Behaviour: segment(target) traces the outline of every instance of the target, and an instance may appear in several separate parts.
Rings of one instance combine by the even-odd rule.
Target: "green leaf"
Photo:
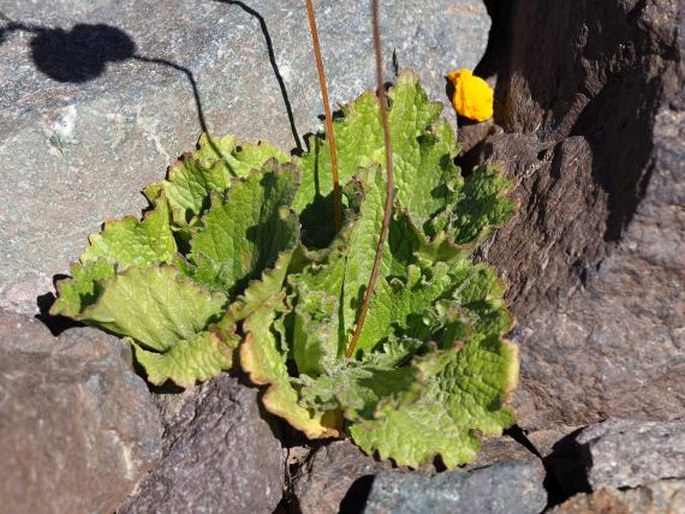
[[[511,217],[516,209],[516,202],[507,196],[514,187],[513,181],[492,167],[480,166],[474,170],[466,180],[457,202],[450,206],[448,210],[437,217],[436,225],[442,224],[445,230],[450,233],[458,245],[473,245],[479,243],[491,233],[492,229],[501,225]],[[439,219],[446,216],[446,220]]]
[[[174,162],[171,166],[168,173],[169,179],[160,183],[149,186],[145,189],[145,193],[149,200],[154,201],[159,195],[157,191],[162,191],[170,204],[174,226],[179,229],[186,230],[196,223],[197,217],[209,207],[210,194],[215,191],[222,192],[228,188],[230,181],[230,175],[226,167],[219,163],[211,168],[207,168],[190,154],[186,154],[182,159]]]
[[[396,197],[409,211],[414,222],[421,226],[433,216],[445,208],[454,195],[445,184],[452,182],[458,185],[461,181],[458,170],[452,162],[456,152],[456,143],[450,127],[444,119],[438,118],[443,106],[438,102],[431,102],[419,84],[417,77],[413,73],[405,72],[399,75],[396,85],[389,90],[390,103],[389,122],[393,151]],[[367,92],[342,109],[344,117],[334,123],[340,180],[342,184],[351,179],[359,167],[369,167],[374,164],[385,166],[385,151],[378,104],[375,93]],[[313,151],[295,160],[303,171],[303,181],[293,206],[301,215],[306,229],[308,219],[325,216],[329,212],[327,199],[332,191],[332,174],[328,147],[318,135],[310,145]],[[317,214],[307,215],[313,210]]]
[[[477,336],[463,347],[430,354],[417,362],[422,388],[418,399],[414,394],[401,401],[381,402],[374,416],[354,423],[348,429],[355,442],[367,453],[379,452],[382,459],[391,458],[398,464],[417,468],[440,456],[446,467],[451,468],[472,460],[480,447],[479,433],[498,435],[515,422],[513,412],[503,404],[518,381],[518,360],[516,347],[510,343],[501,341],[495,336]]]
[[[222,313],[226,298],[224,294],[210,292],[182,276],[176,268],[169,266],[141,268],[132,267],[120,274],[101,282],[102,292],[96,302],[84,309],[78,318],[88,323],[97,325],[111,332],[132,338],[138,344],[146,348],[160,352],[166,352],[180,342],[192,340]]]
[[[295,291],[298,302],[295,311],[295,330],[293,334],[293,355],[299,371],[315,376],[325,367],[341,356],[353,331],[358,313],[372,268],[384,212],[385,194],[382,178],[377,168],[367,173],[361,173],[347,189],[359,192],[363,197],[359,212],[344,229],[339,240],[325,256],[324,262],[315,262],[305,267],[301,273],[291,275],[289,282]],[[387,247],[384,261],[388,262],[392,260],[391,250]]]
[[[396,215],[397,221],[391,225],[390,240],[392,245],[393,232],[397,232],[400,236],[407,251],[411,252],[414,258],[411,262],[416,264],[425,269],[430,268],[437,262],[453,262],[464,258],[470,253],[467,248],[455,243],[447,232],[439,231],[432,238],[428,236],[414,224],[406,210],[400,204]]]
[[[352,362],[342,362],[328,373],[312,380],[305,376],[300,378],[302,385],[300,404],[314,411],[326,411],[341,410],[347,420],[373,417],[376,407],[380,401],[402,395],[407,399],[417,392],[416,369],[409,367],[380,366],[376,364]]]
[[[298,290],[300,300],[295,308],[294,313],[295,317],[293,335],[293,357],[296,363],[300,375],[317,376],[337,360],[341,351],[340,344],[338,315],[340,310],[339,297],[324,291],[312,291],[308,289],[306,282],[300,282]]]
[[[181,387],[191,387],[198,381],[203,381],[217,376],[224,370],[230,369],[233,362],[233,352],[238,346],[240,338],[232,332],[224,341],[214,332],[203,331],[197,334],[190,340],[179,340],[165,352],[161,353],[149,351],[133,342],[136,358],[146,371],[148,380],[153,384],[160,385],[170,379]]]
[[[262,172],[253,171],[246,177],[234,180],[225,200],[214,194],[212,206],[202,218],[201,228],[190,241],[191,250],[189,261],[194,265],[193,278],[200,282],[225,291],[232,291],[238,286],[243,289],[248,280],[255,278],[265,269],[273,267],[279,254],[295,247],[299,239],[299,223],[296,215],[289,207],[298,185],[298,169],[291,165],[278,166],[274,161],[270,161]]]
[[[170,166],[167,180],[147,186],[144,191],[150,201],[155,204],[161,190],[163,191],[170,205],[175,226],[183,232],[185,238],[189,237],[188,229],[209,206],[210,197],[213,192],[223,193],[230,187],[232,178],[248,176],[250,172],[261,169],[270,158],[282,163],[290,161],[288,155],[269,144],[247,145],[239,145],[233,135],[220,138],[211,138],[205,134],[200,138],[197,150],[186,154]]]
[[[89,236],[90,245],[85,251],[79,262],[71,265],[72,278],[59,281],[57,285],[58,297],[51,310],[52,315],[64,315],[77,319],[83,309],[92,304],[97,298],[101,289],[98,283],[131,266],[148,266],[164,264],[172,261],[177,250],[176,244],[170,227],[170,215],[168,205],[162,196],[154,210],[146,212],[141,222],[131,216],[115,221],[105,223],[102,233]]]
[[[290,161],[289,155],[274,146],[267,143],[249,144],[238,142],[236,137],[231,135],[218,138],[211,137],[203,133],[198,143],[198,149],[192,155],[204,168],[209,169],[218,164],[225,167],[229,175],[233,177],[240,177],[247,176],[251,171],[261,169],[267,161],[274,159],[279,163],[285,163]]]
[[[301,269],[304,258],[302,249],[299,245],[297,248],[281,253],[277,258],[273,268],[266,269],[259,280],[252,280],[244,291],[230,307],[230,318],[237,321],[243,320],[261,305],[265,303],[274,296],[279,294],[283,288],[287,274]]]
[[[432,307],[438,299],[448,296],[454,285],[449,266],[445,263],[439,263],[432,269],[432,276],[424,275],[417,266],[409,266],[407,278],[380,279],[371,300],[366,322],[360,335],[357,345],[357,353],[371,351],[392,335],[415,338],[427,341],[433,336],[429,326],[424,321],[423,313]]]
[[[436,238],[443,251],[448,249],[449,244],[462,250],[471,249],[491,232],[492,228],[501,225],[512,215],[516,207],[515,202],[505,196],[514,186],[511,180],[490,167],[478,167],[464,180],[453,161],[457,153],[456,141],[449,125],[440,115],[442,104],[429,101],[414,74],[405,72],[398,77],[396,85],[390,88],[389,126],[392,140],[396,197],[413,224],[422,229],[427,239]],[[359,167],[368,167],[373,164],[385,166],[383,133],[381,128],[379,109],[375,94],[368,92],[342,109],[343,117],[334,123],[340,180],[343,184],[355,175]],[[303,182],[293,205],[301,217],[305,233],[316,232],[315,242],[320,243],[323,239],[316,225],[322,217],[329,218],[332,211],[332,175],[329,150],[321,135],[310,141],[311,152],[295,160],[303,170]]]
[[[134,216],[127,216],[120,220],[110,221],[104,224],[104,228],[100,234],[94,234],[89,237],[90,244],[81,258],[81,262],[85,263],[92,262],[102,259],[117,266],[120,271],[132,266],[148,266],[167,263],[172,260],[177,250],[176,244],[170,225],[170,212],[167,204],[162,197],[154,209],[146,213],[140,222]]]
[[[396,276],[388,279],[381,277],[370,303],[367,319],[357,344],[357,352],[369,352],[392,336],[436,342],[440,347],[446,347],[474,333],[491,334],[501,334],[511,328],[513,320],[506,308],[506,303],[503,299],[504,286],[488,266],[471,264],[467,259],[434,262],[430,269],[422,269],[415,265],[408,265],[406,277]]]
[[[71,278],[60,280],[56,285],[58,296],[49,313],[54,316],[61,315],[77,319],[84,308],[92,304],[97,298],[100,292],[99,282],[114,276],[116,272],[113,264],[103,259],[99,259],[86,264],[74,263],[71,267]]]
[[[461,308],[469,310],[476,318],[474,326],[474,331],[484,335],[497,334],[502,334],[510,330],[513,325],[513,318],[507,309],[507,303],[503,298],[505,286],[490,267],[480,264],[472,265],[469,261],[463,260],[452,271],[457,286],[451,296]]]
[[[259,385],[269,385],[261,400],[268,411],[285,419],[295,428],[302,431],[310,438],[330,437],[339,435],[339,422],[335,419],[335,415],[312,412],[298,404],[298,393],[291,381],[286,363],[287,355],[283,349],[283,341],[278,342],[271,328],[278,313],[283,311],[284,293],[271,298],[270,302],[260,305],[245,321],[243,326],[246,336],[240,348],[240,359],[243,370],[248,373],[252,382]]]

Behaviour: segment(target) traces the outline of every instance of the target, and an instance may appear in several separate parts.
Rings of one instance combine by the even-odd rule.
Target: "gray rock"
[[[597,10],[590,2],[533,0],[514,4],[502,30],[508,35],[498,70],[495,119],[505,132],[490,136],[467,156],[471,162],[500,162],[516,178],[520,211],[513,221],[499,231],[481,255],[499,270],[510,286],[508,295],[518,323],[512,338],[520,345],[522,383],[514,398],[520,425],[529,430],[585,425],[609,417],[667,420],[685,416],[685,279],[685,106],[684,33],[676,27],[684,4],[676,0],[639,1],[611,0]]]
[[[531,462],[523,461],[502,461],[491,466],[466,472],[460,471],[440,473],[431,477],[414,474],[380,473],[374,480],[364,513],[370,514],[423,514],[429,512],[438,514],[458,512],[463,513],[478,513],[537,514],[543,510],[547,502],[546,492],[542,484],[543,477],[538,466]]]
[[[245,141],[271,140],[287,150],[301,145],[301,135],[320,128],[321,105],[305,7],[300,0],[275,1],[126,0],[35,2],[3,0],[0,24],[0,227],[3,255],[0,261],[0,305],[32,315],[36,296],[52,289],[50,281],[54,274],[68,272],[68,264],[81,254],[88,234],[95,232],[103,221],[139,211],[145,204],[139,192],[143,185],[162,178],[171,159],[192,148],[202,130],[199,117],[213,134],[236,133]],[[454,67],[475,67],[485,49],[490,21],[481,0],[393,0],[382,3],[386,78],[393,79],[393,52],[399,68],[415,68],[434,99],[446,100],[444,73]],[[332,104],[347,102],[375,84],[368,1],[323,0],[315,3]],[[193,90],[193,80],[202,109],[198,109]]]
[[[659,423],[628,420],[611,420],[586,428],[575,440],[582,448],[588,470],[588,480],[593,489],[604,487],[633,487],[664,478],[685,478],[685,420]]]
[[[137,493],[118,509],[120,514],[159,512],[180,513],[184,512],[205,513],[231,512],[237,514],[272,513],[282,498],[285,478],[285,453],[273,431],[274,427],[260,417],[257,389],[241,385],[237,379],[226,375],[204,384],[175,402],[177,406],[165,408],[164,456],[160,463],[139,486]]]
[[[158,413],[142,380],[132,372],[130,348],[119,340],[102,332],[83,328],[69,330],[56,339],[39,321],[0,311],[0,455],[0,493],[2,513],[36,512],[47,513],[110,513],[121,503],[161,455],[161,426]]]
[[[598,513],[621,514],[677,514],[685,512],[685,480],[664,480],[644,485],[634,489],[620,490],[603,488],[593,493],[576,495],[559,506],[551,510],[549,514],[594,514]]]
[[[313,452],[292,478],[292,494],[294,507],[303,514],[333,514],[343,510],[348,512],[360,509],[376,474],[383,472],[396,473],[412,473],[424,475],[435,473],[435,468],[431,465],[416,471],[411,471],[407,468],[393,468],[391,461],[380,462],[365,454],[349,440],[333,442],[320,447]],[[462,470],[480,468],[497,462],[515,459],[525,461],[529,461],[538,467],[538,472],[542,475],[544,471],[541,461],[525,448],[509,437],[485,438],[475,462],[466,466]]]

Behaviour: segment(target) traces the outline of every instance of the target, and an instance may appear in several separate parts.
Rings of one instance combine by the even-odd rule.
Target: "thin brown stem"
[[[306,0],[309,21],[320,86],[325,117],[326,130],[331,162],[331,166],[333,182],[334,210],[334,224],[336,233],[340,231],[342,224],[341,191],[339,181],[337,155],[335,141],[335,137],[326,81],[317,30],[312,0]]]
[[[388,107],[383,78],[383,66],[380,33],[380,17],[378,0],[372,0],[372,20],[376,67],[377,95],[380,107],[380,114],[384,138],[386,171],[387,175],[386,182],[386,198],[383,221],[371,274],[358,317],[355,329],[346,351],[346,357],[352,357],[356,349],[357,342],[362,331],[367,314],[371,298],[375,288],[378,277],[384,245],[386,240],[393,209],[394,176],[393,171],[392,149],[388,117]]]

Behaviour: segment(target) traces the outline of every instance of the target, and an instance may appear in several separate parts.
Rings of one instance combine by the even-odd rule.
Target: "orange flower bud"
[[[465,69],[451,71],[446,77],[454,84],[454,94],[452,98],[452,104],[458,114],[476,121],[484,121],[492,117],[493,113],[493,109],[494,93],[491,87],[482,78],[474,76],[470,70]]]

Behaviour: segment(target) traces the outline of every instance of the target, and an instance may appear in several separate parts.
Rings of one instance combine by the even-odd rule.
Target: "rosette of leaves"
[[[443,105],[429,101],[414,74],[405,71],[389,91],[389,118],[395,166],[394,210],[381,262],[381,273],[353,356],[345,357],[368,282],[381,229],[385,200],[383,138],[377,99],[370,91],[343,108],[343,115],[335,122],[340,178],[344,186],[344,224],[338,234],[333,233],[330,155],[322,133],[309,141],[310,153],[294,158],[269,145],[239,145],[233,137],[200,140],[197,150],[171,165],[167,179],[143,190],[150,204],[141,220],[131,217],[106,223],[71,270],[72,278],[61,281],[52,311],[128,338],[151,383],[158,384],[170,380],[185,388],[238,365],[265,390],[262,400],[266,408],[312,438],[348,435],[364,450],[415,468],[439,456],[449,469],[472,459],[480,445],[479,434],[498,434],[515,421],[507,400],[518,379],[518,349],[502,337],[514,323],[503,298],[504,287],[490,267],[470,261],[473,248],[515,211],[514,202],[506,196],[512,183],[494,169],[481,167],[463,177],[453,163],[457,145],[449,124],[439,116]]]

